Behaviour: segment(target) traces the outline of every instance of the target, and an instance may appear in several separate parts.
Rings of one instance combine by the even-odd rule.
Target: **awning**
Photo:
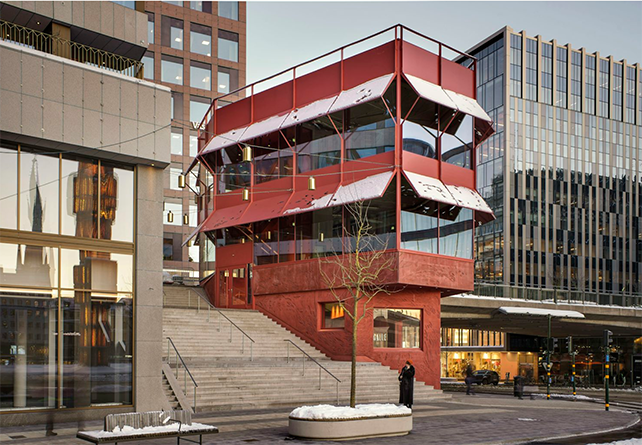
[[[395,74],[388,74],[375,79],[373,79],[350,89],[341,92],[336,100],[329,109],[329,114],[380,98],[386,91],[394,75]]]
[[[360,85],[327,98],[317,101],[284,114],[277,115],[251,125],[216,136],[210,141],[200,155],[204,155],[232,145],[274,132],[280,129],[287,128],[300,123],[312,120],[320,116],[338,111],[363,103],[369,102],[382,97],[395,74],[389,74],[366,82]]]
[[[558,310],[541,308],[519,307],[499,307],[498,312],[508,315],[521,315],[544,316],[549,316],[556,318],[565,318],[584,319],[585,315],[577,311],[565,310]]]
[[[446,185],[441,180],[416,173],[404,171],[404,174],[419,197],[430,200],[454,206],[471,209],[476,211],[476,220],[480,221],[483,223],[491,221],[495,219],[492,210],[477,191],[466,187],[454,185]]]
[[[245,131],[246,131],[247,127],[242,127],[216,136],[211,140],[208,143],[199,156],[213,152],[234,144],[238,143],[238,142]]]
[[[207,220],[207,218],[199,224],[188,236],[184,241],[183,240],[182,247],[183,247],[188,244],[191,239],[195,237],[199,232],[200,234],[201,229]]]
[[[394,175],[394,171],[390,171],[373,175],[349,184],[341,185],[337,189],[336,185],[317,185],[316,190],[301,190],[289,195],[282,195],[277,199],[261,199],[248,204],[239,205],[218,210],[211,214],[199,227],[199,231],[210,231],[260,221],[343,205],[362,200],[382,198]]]
[[[474,117],[474,123],[476,143],[479,144],[493,133],[492,120],[476,100],[465,95],[449,90],[445,89],[440,86],[414,76],[408,74],[404,74],[407,80],[411,86],[420,97],[427,100],[468,115]]]

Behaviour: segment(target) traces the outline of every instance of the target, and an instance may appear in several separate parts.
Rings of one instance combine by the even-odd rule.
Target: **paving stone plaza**
[[[451,399],[416,405],[413,409],[414,428],[411,434],[404,437],[367,439],[357,442],[377,444],[506,444],[529,443],[599,443],[605,432],[616,434],[617,430],[627,430],[625,437],[642,437],[642,432],[639,414],[615,409],[605,413],[603,406],[596,403],[553,400],[518,400],[511,397],[487,395],[468,396],[456,394]],[[290,408],[277,408],[269,410],[213,413],[194,416],[197,422],[215,425],[220,429],[219,435],[205,436],[203,443],[209,444],[284,443],[328,443],[298,440],[289,437],[287,431],[287,418]],[[45,425],[5,428],[0,435],[0,442],[15,444],[38,443],[56,445],[73,445],[87,443],[74,438],[79,425],[75,424],[55,425],[56,437],[45,437]],[[102,422],[88,422],[80,428],[89,430],[102,428]],[[153,440],[158,445],[175,443],[175,439]],[[638,434],[634,431],[637,426]]]

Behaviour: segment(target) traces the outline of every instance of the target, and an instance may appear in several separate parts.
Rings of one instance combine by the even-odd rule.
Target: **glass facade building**
[[[470,51],[479,58],[477,91],[480,103],[495,121],[496,133],[477,148],[477,188],[495,212],[498,219],[477,229],[475,249],[477,294],[540,300],[579,302],[621,306],[640,306],[642,290],[642,181],[642,71],[638,63],[620,62],[552,41],[548,42],[505,28]]]

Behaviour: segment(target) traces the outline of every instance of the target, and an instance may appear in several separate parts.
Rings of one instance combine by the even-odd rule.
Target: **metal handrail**
[[[339,384],[342,381],[339,379],[322,365],[318,361],[312,357],[301,348],[292,341],[288,339],[284,339],[285,342],[287,342],[287,357],[286,361],[289,363],[290,356],[289,347],[291,343],[295,347],[306,356],[319,367],[319,390],[321,390],[321,370],[323,370],[334,379],[336,380],[336,384],[337,404],[339,404]],[[305,356],[302,361],[303,372],[303,376],[305,376]]]
[[[185,392],[185,396],[187,396],[187,375],[189,375],[193,385],[193,411],[196,412],[196,396],[198,385],[195,380],[177,349],[173,341],[170,337],[167,337],[168,342],[167,361],[171,368],[170,344],[174,350],[176,359],[175,376],[176,380],[178,380],[179,362],[183,365],[184,383],[183,388]]]
[[[194,292],[197,294],[199,298],[196,305],[197,313],[201,311],[200,302],[202,300],[207,304],[208,312],[207,322],[210,322],[210,313],[212,309],[219,313],[218,322],[219,320],[218,331],[219,333],[221,330],[221,317],[225,318],[230,324],[230,329],[229,342],[232,342],[233,334],[232,327],[236,328],[242,335],[242,348],[241,353],[244,354],[244,349],[245,337],[250,341],[250,361],[253,361],[253,344],[256,342],[241,328],[211,303],[207,297],[198,292],[195,287]],[[191,309],[191,288],[188,292],[188,303],[187,307]],[[164,297],[166,297],[164,290],[163,292]]]
[[[290,72],[293,72],[293,79],[296,78],[296,70],[300,68],[337,53],[341,53],[341,60],[344,61],[344,51],[349,48],[394,30],[395,32],[395,39],[399,38],[403,41],[403,31],[405,30],[415,35],[438,45],[439,47],[439,54],[441,57],[442,51],[442,47],[456,53],[461,57],[471,59],[475,66],[478,58],[416,31],[401,24],[396,24],[363,38],[345,45],[281,71],[268,77],[264,78],[220,96],[214,99],[210,105],[203,118],[199,123],[199,136],[202,132],[200,129],[209,121],[208,117],[216,108],[219,100],[223,100],[231,96],[237,95],[243,91],[250,89],[254,95],[254,87]]]
[[[59,37],[2,20],[0,20],[0,39],[43,52],[56,55],[105,70],[120,73],[125,75],[142,79],[144,64],[140,61],[115,54],[89,46],[68,40]]]

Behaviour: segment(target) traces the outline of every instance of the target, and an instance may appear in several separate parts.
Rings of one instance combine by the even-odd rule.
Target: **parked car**
[[[498,385],[500,378],[498,373],[494,371],[488,370],[478,370],[473,372],[474,383],[481,385],[487,385],[489,384]]]

